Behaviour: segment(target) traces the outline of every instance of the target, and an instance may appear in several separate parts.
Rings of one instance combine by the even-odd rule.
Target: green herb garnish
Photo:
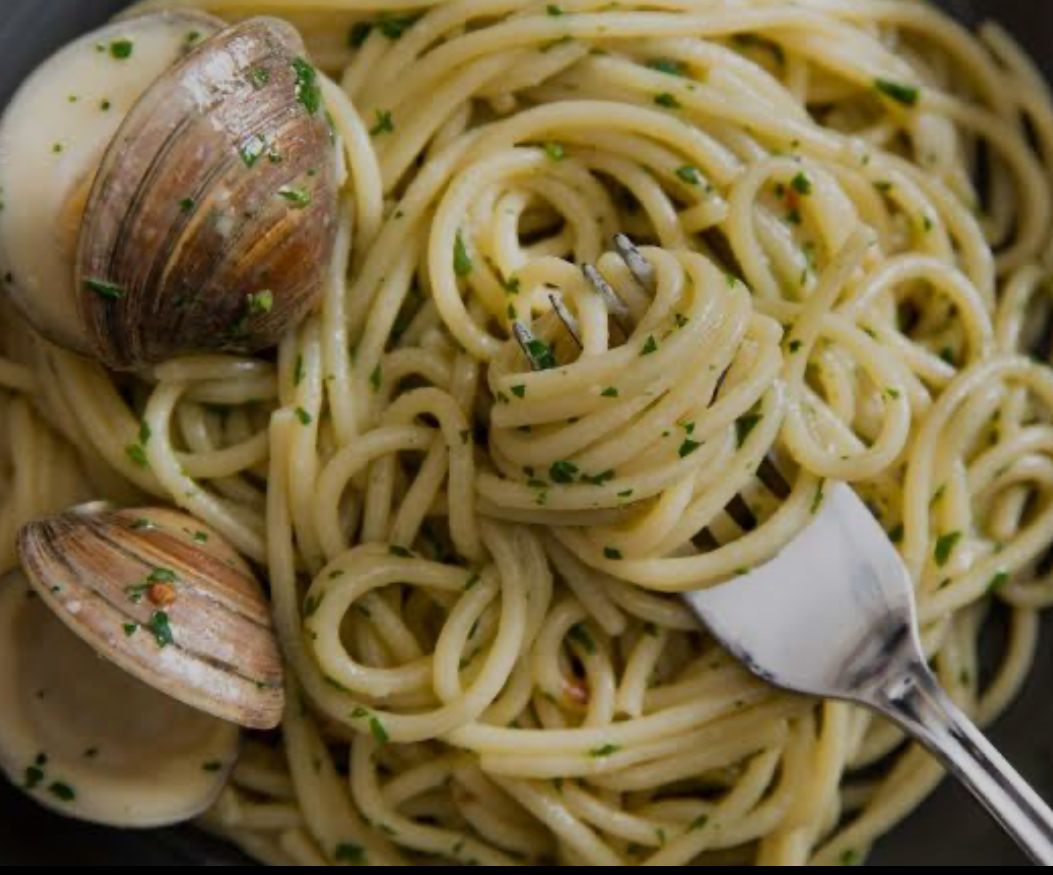
[[[586,653],[591,655],[596,652],[596,645],[586,629],[583,623],[579,623],[572,626],[568,631],[568,637],[584,649]]]
[[[159,647],[163,648],[174,643],[174,639],[172,633],[167,613],[163,611],[155,611],[146,625],[146,627],[153,635]]]
[[[375,114],[376,121],[369,132],[371,136],[377,136],[381,134],[394,132],[394,127],[391,111],[376,109]]]
[[[880,93],[905,106],[913,106],[917,104],[920,98],[920,91],[918,87],[881,78],[876,78],[873,85]]]
[[[291,186],[282,186],[278,191],[278,195],[291,204],[294,209],[303,209],[312,203],[312,198],[310,192],[303,188]]]
[[[563,484],[572,483],[579,472],[578,466],[568,461],[555,461],[550,467],[549,472],[550,477],[553,482]]]
[[[945,566],[949,560],[954,550],[962,537],[962,532],[958,531],[942,534],[937,540],[934,551],[934,557],[936,562],[939,567]]]
[[[124,60],[130,57],[133,53],[134,45],[132,41],[128,39],[119,39],[111,42],[109,48],[110,55],[114,58],[120,60]]]
[[[737,445],[740,449],[744,444],[750,434],[763,418],[763,414],[755,414],[751,413],[743,416],[736,420],[736,427]]]
[[[83,284],[88,290],[92,291],[104,299],[109,300],[119,300],[124,296],[125,291],[119,284],[98,278],[89,277],[84,279]]]
[[[303,105],[310,115],[314,115],[321,106],[321,87],[318,81],[317,72],[304,58],[296,58],[291,62],[296,75],[295,86],[295,94],[297,101]]]
[[[699,184],[701,180],[700,173],[697,167],[690,165],[685,165],[676,169],[675,173],[680,179],[686,183],[694,185]]]
[[[684,65],[680,62],[672,59],[664,58],[657,58],[647,61],[646,67],[669,75],[680,76],[684,76]]]
[[[456,234],[453,250],[453,268],[457,277],[464,277],[471,273],[473,268],[473,262],[467,250],[460,232]]]

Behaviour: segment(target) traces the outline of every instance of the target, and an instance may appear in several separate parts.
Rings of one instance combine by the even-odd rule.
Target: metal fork
[[[907,569],[890,539],[852,488],[842,483],[827,483],[823,503],[808,526],[771,561],[717,587],[683,594],[683,599],[726,649],[753,673],[777,687],[799,693],[861,704],[891,719],[938,758],[948,770],[962,782],[1036,863],[1053,866],[1053,812],[944,692],[924,658],[918,633],[913,585]],[[629,309],[593,265],[582,266],[587,281],[604,300],[613,320],[627,338],[631,330]],[[654,269],[627,236],[617,234],[613,244],[636,281],[649,293],[654,289]],[[513,322],[513,333],[535,371],[554,364],[538,358],[539,343],[524,323]],[[770,458],[764,461],[758,476],[777,497],[789,495],[789,486]],[[725,510],[745,530],[757,525],[751,510],[739,496]],[[549,296],[555,312],[580,347],[574,319],[556,295]],[[719,546],[711,534],[703,533],[699,546]]]

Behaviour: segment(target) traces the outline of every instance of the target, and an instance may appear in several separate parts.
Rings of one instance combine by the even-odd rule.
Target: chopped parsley
[[[934,557],[936,562],[939,567],[945,566],[949,560],[954,550],[962,537],[962,533],[958,531],[942,534],[937,540],[934,551]]]
[[[568,636],[571,640],[579,645],[587,654],[591,655],[596,653],[596,645],[586,629],[583,623],[579,623],[572,626],[568,632]]]
[[[106,300],[119,300],[125,295],[125,291],[119,284],[99,278],[89,277],[84,279],[83,283],[86,288]]]
[[[678,99],[672,94],[668,92],[662,92],[654,97],[654,103],[660,106],[671,109],[678,109],[682,107]]]
[[[467,250],[460,232],[458,232],[455,238],[453,252],[453,269],[457,277],[464,277],[471,273],[473,269],[473,262]]]
[[[195,199],[188,197],[180,200],[178,203],[181,212],[185,213],[189,213],[195,208]]]
[[[369,726],[371,734],[378,744],[382,746],[389,742],[389,736],[382,722],[377,717],[373,716],[369,718]]]
[[[619,392],[617,388],[613,386],[609,386],[600,393],[602,397],[618,398]]]
[[[336,846],[333,856],[335,861],[347,863],[353,865],[363,865],[366,861],[366,852],[361,846],[351,843],[341,843]]]
[[[140,626],[136,623],[125,623],[122,627],[124,633],[126,637],[132,637],[138,630]]]
[[[763,414],[749,413],[737,419],[735,424],[736,428],[737,445],[740,449],[744,444],[751,433],[763,418]]]
[[[378,391],[382,382],[382,368],[380,364],[378,364],[371,373],[369,379],[370,385],[374,391]]]
[[[653,353],[658,349],[658,345],[653,335],[649,335],[641,349],[640,354],[642,356],[648,355]]]
[[[547,14],[554,17],[562,16],[564,12],[560,6],[555,4],[548,4],[546,8]]]
[[[614,469],[609,469],[594,475],[584,474],[581,475],[581,481],[594,485],[599,486],[612,479],[616,476]]]
[[[992,578],[988,584],[988,592],[995,593],[1007,584],[1010,579],[1010,575],[1004,571],[998,571]]]
[[[649,68],[669,75],[680,76],[684,76],[684,66],[681,62],[667,58],[655,58],[648,61],[646,65]]]
[[[174,639],[172,633],[167,613],[163,611],[155,611],[146,625],[146,627],[153,635],[159,647],[163,648],[174,643]]]
[[[72,802],[76,797],[75,790],[69,785],[61,781],[57,781],[50,784],[47,791],[61,801],[66,802]]]
[[[149,465],[145,450],[140,443],[134,443],[126,446],[125,451],[126,455],[137,467],[145,468]]]
[[[254,134],[244,143],[240,146],[238,151],[241,158],[246,167],[252,168],[267,149],[267,144],[263,137],[258,134]]]
[[[312,420],[312,415],[301,407],[296,407],[295,414],[302,425],[306,426],[311,424]]]
[[[296,58],[291,62],[296,75],[295,86],[295,94],[297,101],[303,105],[309,114],[314,115],[321,106],[321,87],[318,81],[317,72],[304,58]]]
[[[554,161],[562,161],[565,157],[565,150],[562,144],[554,141],[547,141],[543,144],[543,148],[547,156]]]
[[[376,122],[369,132],[371,136],[377,136],[381,134],[393,132],[395,128],[390,111],[377,109],[375,113]]]
[[[249,78],[254,89],[258,90],[263,88],[270,80],[270,73],[266,68],[258,67],[250,71]]]
[[[251,293],[246,296],[246,301],[250,315],[260,315],[268,313],[273,309],[274,299],[272,290],[262,290],[255,293]]]
[[[202,764],[202,770],[206,772],[213,773],[218,772],[222,769],[223,765],[221,762],[216,761],[213,761]]]
[[[589,756],[593,758],[606,758],[618,752],[622,748],[618,745],[609,743],[597,748],[593,749],[589,751]]]
[[[905,106],[913,106],[917,104],[920,98],[920,89],[912,85],[900,83],[882,78],[876,78],[873,86],[883,95]]]
[[[568,461],[555,461],[550,467],[549,472],[550,477],[553,482],[563,484],[572,483],[579,472],[578,466]]]
[[[538,370],[546,370],[556,368],[557,364],[552,348],[544,341],[533,337],[526,345],[526,352],[531,361],[533,367]]]
[[[383,13],[376,22],[376,26],[384,36],[391,40],[398,40],[421,16],[414,14],[404,15],[395,15]]]
[[[810,195],[812,190],[812,183],[808,176],[802,171],[796,174],[791,181],[791,186],[799,195],[806,196]]]
[[[606,546],[603,549],[603,554],[606,559],[615,561],[623,559],[623,555],[619,549],[614,547]]]
[[[811,514],[815,514],[820,508],[824,499],[824,483],[820,482],[817,487],[810,510]]]
[[[700,184],[701,178],[698,168],[691,165],[685,165],[676,169],[675,173],[680,179],[686,183],[694,185]]]
[[[44,771],[36,765],[25,768],[23,784],[25,789],[32,790],[36,788],[44,779]]]
[[[294,209],[303,209],[310,205],[312,201],[311,194],[306,189],[292,186],[282,186],[278,191],[278,195],[291,204]]]
[[[404,547],[396,545],[391,545],[389,548],[389,553],[394,556],[402,558],[413,558],[412,552],[408,549]]]
[[[518,384],[510,387],[512,394],[519,398],[524,398],[526,393],[526,386],[522,384]]]
[[[679,457],[684,458],[697,450],[703,444],[690,439],[685,439],[678,450]]]
[[[109,48],[110,55],[114,58],[120,60],[125,60],[132,56],[134,47],[133,41],[127,39],[119,39],[111,42]]]

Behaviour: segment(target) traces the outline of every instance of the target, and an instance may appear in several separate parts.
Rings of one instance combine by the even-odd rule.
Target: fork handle
[[[878,695],[878,707],[931,751],[971,792],[1035,862],[1047,866],[1053,865],[1053,812],[1030,786],[985,737],[965,714],[951,700],[926,665],[915,663],[908,672],[885,686]]]

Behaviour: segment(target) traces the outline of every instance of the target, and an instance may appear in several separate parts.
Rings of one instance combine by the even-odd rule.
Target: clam
[[[0,580],[0,720],[0,767],[10,780],[42,804],[68,816],[114,826],[151,827],[180,822],[197,816],[212,804],[227,781],[238,752],[239,734],[237,727],[187,707],[141,683],[106,660],[100,659],[47,608],[18,570]]]
[[[235,724],[258,729],[274,728],[280,721],[283,706],[282,665],[266,599],[260,585],[243,559],[214,531],[181,512],[164,508],[118,509],[97,502],[27,524],[18,535],[18,554],[27,578],[43,603],[90,648],[145,684],[190,707]]]
[[[78,40],[55,54],[27,79],[0,120],[0,256],[11,299],[30,322],[50,340],[119,369],[133,369],[183,353],[212,350],[250,352],[270,347],[316,304],[336,234],[337,152],[321,99],[318,76],[295,29],[280,20],[256,17],[227,28],[209,15],[178,11],[149,14],[113,23]]]

